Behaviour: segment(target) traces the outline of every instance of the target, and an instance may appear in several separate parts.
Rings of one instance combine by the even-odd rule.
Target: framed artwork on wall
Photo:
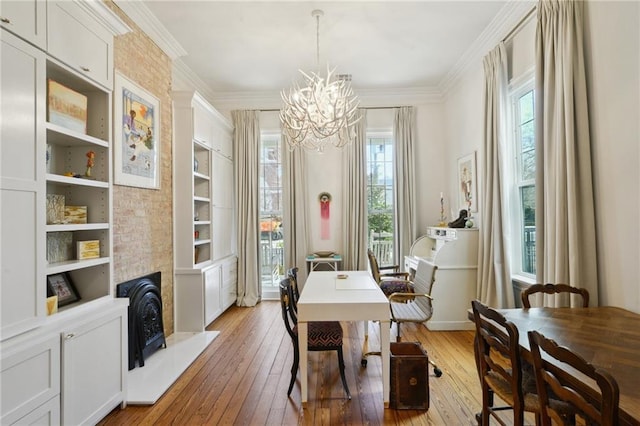
[[[478,212],[477,185],[476,162],[476,153],[475,151],[458,159],[457,166],[458,170],[457,177],[458,175],[459,210],[466,209],[472,212]]]
[[[145,188],[160,189],[160,108],[158,99],[116,71],[115,78],[114,103],[114,180],[116,184]]]

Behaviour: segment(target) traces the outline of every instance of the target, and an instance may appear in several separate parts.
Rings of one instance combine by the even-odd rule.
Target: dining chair
[[[535,369],[537,387],[541,408],[541,421],[543,426],[550,426],[553,420],[554,424],[564,425],[585,424],[596,424],[604,426],[618,425],[619,395],[619,389],[616,380],[607,372],[597,368],[568,348],[560,346],[554,341],[545,337],[537,331],[528,331],[529,343]],[[549,392],[553,392],[556,398],[568,404],[569,408],[565,409],[565,413],[558,412],[554,406],[549,403]],[[589,378],[591,383],[595,382],[597,388],[582,380],[580,376],[567,370],[567,366]],[[577,417],[582,418],[579,424]],[[600,392],[594,392],[598,387]],[[567,410],[572,415],[567,415]]]
[[[489,425],[490,415],[503,426],[507,424],[497,413],[506,410],[513,410],[513,425],[519,426],[524,424],[524,412],[533,412],[536,417],[536,425],[540,422],[540,406],[535,390],[535,385],[524,386],[523,372],[519,344],[519,333],[517,327],[497,311],[483,304],[477,300],[473,300],[472,305],[474,320],[476,328],[475,355],[482,391],[482,412],[476,416],[479,425]],[[494,394],[507,404],[503,406],[494,406]]]
[[[321,322],[308,322],[308,351],[336,351],[338,356],[338,364],[342,383],[348,399],[352,398],[347,383],[345,375],[345,367],[343,355],[343,331],[339,321],[323,321]],[[293,311],[292,296],[291,278],[287,277],[280,281],[280,296],[282,315],[285,327],[292,341],[294,352],[294,359],[291,371],[291,380],[289,386],[287,395],[290,396],[296,378],[300,360],[298,339],[297,312]],[[306,368],[303,373],[306,374]]]
[[[287,270],[286,276],[292,280],[290,281],[291,287],[291,301],[293,305],[293,309],[297,312],[297,304],[299,297],[299,289],[297,277],[298,267],[294,267]]]
[[[399,271],[399,265],[379,266],[376,256],[371,249],[368,249],[368,255],[369,263],[372,275],[375,281],[380,287],[387,297],[394,293],[402,292],[407,293],[412,292],[413,284],[408,278],[410,273]]]
[[[390,303],[391,319],[392,323],[396,323],[396,341],[401,342],[401,324],[406,322],[419,323],[423,323],[429,320],[433,314],[433,309],[431,292],[436,279],[436,272],[438,267],[430,262],[420,261],[417,268],[413,283],[413,290],[410,292],[398,292],[392,293],[389,297]],[[433,361],[429,360],[433,367],[436,377],[440,377],[442,372]]]
[[[580,295],[582,299],[583,305],[585,308],[589,306],[589,294],[588,290],[571,286],[566,284],[554,284],[549,283],[545,284],[535,284],[530,286],[521,293],[522,307],[527,309],[531,307],[529,296],[537,293],[552,294],[561,294],[563,293]]]

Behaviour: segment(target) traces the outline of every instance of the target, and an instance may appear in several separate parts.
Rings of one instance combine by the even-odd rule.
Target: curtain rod
[[[404,106],[389,106],[390,107],[363,107],[359,109],[361,109],[372,110],[385,109],[389,109],[400,108]],[[279,109],[258,109],[259,112],[278,112],[281,110]],[[405,106],[409,106],[410,105],[405,105]]]
[[[511,40],[524,26],[535,13],[538,7],[534,6],[533,7],[507,34],[502,40],[502,42],[506,42]]]

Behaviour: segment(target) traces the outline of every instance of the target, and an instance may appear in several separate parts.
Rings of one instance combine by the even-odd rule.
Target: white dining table
[[[312,271],[306,280],[297,305],[298,309],[298,333],[300,356],[302,406],[305,407],[308,399],[308,379],[307,375],[308,363],[308,327],[306,323],[316,321],[364,321],[366,337],[368,321],[380,321],[380,337],[382,360],[383,400],[385,409],[389,407],[390,378],[390,315],[388,299],[374,280],[368,271]]]

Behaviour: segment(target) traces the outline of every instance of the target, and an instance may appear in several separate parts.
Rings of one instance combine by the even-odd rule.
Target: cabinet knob
[[[1,17],[0,20],[3,23],[7,24],[11,24],[11,20],[7,18],[3,17]]]
[[[85,72],[90,72],[90,68],[83,66],[79,67]]]
[[[74,333],[70,333],[65,336],[65,340],[69,340],[75,337],[75,334]]]

